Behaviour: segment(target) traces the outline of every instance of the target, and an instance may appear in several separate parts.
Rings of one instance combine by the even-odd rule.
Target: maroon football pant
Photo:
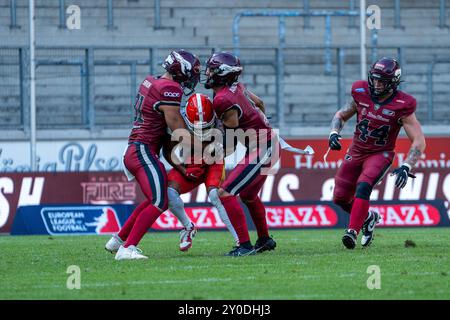
[[[124,247],[132,245],[137,246],[141,239],[163,211],[167,210],[168,206],[167,185],[167,174],[163,164],[159,160],[157,156],[150,149],[147,145],[136,142],[130,144],[127,149],[124,156],[124,165],[128,172],[135,177],[147,199],[135,209],[124,225],[119,233],[119,237],[125,241]]]
[[[147,199],[151,201],[152,205],[164,211],[168,209],[168,201],[167,190],[168,180],[166,171],[164,166],[157,156],[150,149],[147,145],[135,142],[129,145],[124,156],[124,164],[127,170],[135,177]]]
[[[384,176],[390,167],[392,163],[395,153],[385,151],[372,154],[362,154],[351,150],[347,154],[344,159],[342,164],[339,168],[335,178],[335,184],[333,197],[333,201],[340,206],[347,212],[350,213],[354,199],[357,186],[359,183],[364,182],[368,183],[373,188]]]
[[[269,233],[266,218],[265,208],[258,195],[266,180],[267,176],[264,170],[270,167],[273,149],[272,145],[269,143],[267,149],[256,150],[245,156],[226,178],[221,187],[231,195],[226,197],[221,197],[222,203],[239,238],[239,242],[243,244],[250,241],[248,229],[244,212],[242,208],[239,204],[236,196],[239,195],[241,199],[246,205],[249,211],[258,233],[258,237],[268,237]]]

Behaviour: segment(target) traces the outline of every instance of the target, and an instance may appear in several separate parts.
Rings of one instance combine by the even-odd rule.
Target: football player
[[[180,243],[179,247],[181,251],[186,251],[192,246],[192,242],[197,230],[185,212],[184,205],[180,195],[191,191],[203,183],[205,184],[208,194],[209,199],[217,210],[221,219],[231,233],[237,246],[239,244],[237,235],[219,198],[218,189],[225,173],[223,161],[213,162],[209,164],[202,158],[200,163],[195,163],[193,156],[188,163],[183,163],[178,159],[174,161],[177,156],[173,151],[176,143],[167,139],[163,149],[165,159],[171,164],[173,168],[168,175],[168,186],[169,208],[184,226],[180,233]],[[182,114],[187,126],[191,133],[197,137],[202,143],[201,154],[201,158],[205,149],[211,143],[212,137],[212,131],[218,127],[217,119],[213,110],[212,103],[207,95],[196,93],[189,98]],[[195,150],[191,149],[191,155],[194,155]]]
[[[164,166],[159,159],[159,154],[168,128],[173,131],[180,128],[185,128],[185,124],[180,112],[180,105],[183,93],[188,94],[192,93],[200,78],[200,61],[196,56],[185,50],[172,51],[164,61],[163,66],[166,71],[162,76],[149,76],[141,83],[134,105],[135,116],[126,151],[123,159],[125,172],[130,180],[135,178],[146,198],[133,212],[119,232],[108,241],[105,247],[109,252],[116,252],[115,260],[132,259],[143,259],[147,258],[137,246],[141,239],[163,211],[167,210],[168,206],[167,183],[167,174]]]
[[[216,114],[223,124],[227,136],[230,131],[235,133],[239,129],[243,132],[256,132],[254,136],[244,140],[248,151],[244,158],[231,172],[225,179],[219,191],[220,199],[225,208],[239,239],[240,244],[226,255],[232,256],[243,256],[250,255],[267,250],[273,250],[276,245],[275,241],[270,237],[267,224],[265,207],[258,195],[267,177],[262,171],[270,164],[275,146],[272,142],[274,134],[264,113],[264,104],[258,97],[246,89],[244,85],[237,80],[243,69],[238,58],[232,54],[227,52],[214,53],[208,60],[206,67],[206,80],[205,87],[214,91],[213,107]],[[254,248],[250,240],[244,212],[237,199],[237,194],[248,208],[257,230],[258,237]],[[224,144],[227,154],[229,149],[235,149],[234,140],[231,144],[224,140]]]
[[[363,247],[369,246],[373,239],[375,226],[380,217],[378,212],[369,211],[369,200],[373,188],[384,176],[393,162],[395,142],[402,126],[412,143],[406,161],[394,170],[392,174],[396,175],[395,186],[402,189],[406,184],[409,177],[415,177],[410,173],[425,149],[425,140],[420,124],[415,115],[416,105],[416,99],[410,95],[397,89],[401,79],[401,69],[399,63],[394,59],[385,57],[375,62],[368,73],[368,81],[357,81],[353,83],[351,93],[352,99],[345,107],[337,111],[332,121],[332,128],[329,138],[329,146],[331,150],[341,150],[340,133],[346,121],[356,114],[357,122],[352,143],[335,177],[335,184],[333,201],[351,215],[349,225],[342,239],[344,246],[349,249],[355,248],[358,235],[362,229],[361,243]]]

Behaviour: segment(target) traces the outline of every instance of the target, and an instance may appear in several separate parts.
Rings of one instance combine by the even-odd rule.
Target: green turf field
[[[277,250],[246,257],[223,257],[223,253],[232,248],[231,236],[225,232],[199,232],[191,250],[186,253],[178,251],[178,233],[148,233],[140,246],[151,259],[138,261],[115,261],[114,256],[102,249],[109,236],[66,236],[54,237],[42,236],[0,236],[0,299],[328,299],[450,299],[450,228],[415,229],[378,229],[372,248],[366,249],[358,248],[352,251],[343,248],[340,241],[343,230],[312,230],[272,231],[273,235],[278,244]],[[69,276],[66,272],[69,265],[79,265],[81,272],[81,289],[68,290],[66,284]],[[367,268],[371,265],[379,265],[381,273],[381,289],[369,290],[367,286]],[[405,247],[405,240],[410,240],[416,245]],[[256,234],[251,234],[253,240]]]

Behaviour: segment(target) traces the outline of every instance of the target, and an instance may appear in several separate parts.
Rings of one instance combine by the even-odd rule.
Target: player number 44
[[[389,132],[390,126],[388,125],[384,125],[378,128],[371,130],[369,130],[369,124],[370,124],[369,120],[365,119],[364,119],[357,124],[357,129],[358,129],[360,133],[359,138],[361,141],[366,142],[368,137],[375,138],[375,145],[382,146],[386,144]]]

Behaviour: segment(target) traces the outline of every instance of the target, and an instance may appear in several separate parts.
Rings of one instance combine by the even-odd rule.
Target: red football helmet
[[[206,65],[206,74],[207,78],[205,84],[205,88],[210,89],[211,87],[224,85],[231,86],[235,82],[236,82],[243,69],[238,58],[234,55],[228,52],[220,52],[214,54],[207,60]]]
[[[162,65],[167,72],[172,75],[174,81],[178,82],[183,88],[183,92],[186,87],[189,91],[183,93],[187,95],[191,94],[200,80],[200,74],[201,70],[200,61],[197,56],[187,51],[183,50],[179,50],[177,51],[172,51],[167,57]]]
[[[210,99],[207,95],[196,93],[191,96],[188,100],[185,109],[185,121],[188,127],[201,141],[208,140],[211,135],[211,129],[214,127],[216,118],[212,103]]]
[[[386,95],[390,93],[394,93],[401,81],[401,69],[399,63],[395,59],[383,57],[375,62],[369,71],[368,76],[368,83],[370,91],[371,96],[378,97]],[[383,88],[378,88],[375,84],[375,80],[379,81],[383,84]]]

